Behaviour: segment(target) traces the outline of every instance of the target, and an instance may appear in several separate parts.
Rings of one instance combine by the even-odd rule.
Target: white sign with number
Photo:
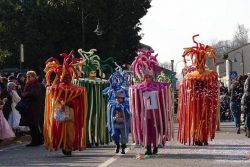
[[[144,104],[146,109],[149,110],[158,109],[157,98],[157,91],[152,91],[148,92],[144,92],[143,94],[143,98]]]

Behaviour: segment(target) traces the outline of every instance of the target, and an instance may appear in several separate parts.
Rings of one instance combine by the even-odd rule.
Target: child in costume
[[[13,82],[8,82],[7,87],[8,92],[11,97],[12,100],[11,107],[12,110],[9,116],[8,121],[9,124],[15,132],[18,132],[20,129],[19,125],[21,117],[21,116],[18,110],[17,111],[15,107],[17,104],[21,99],[18,94],[16,90],[17,85]]]
[[[130,107],[132,115],[132,136],[134,141],[138,144],[144,145],[147,149],[145,153],[146,155],[157,154],[158,150],[158,145],[165,145],[165,142],[171,140],[173,137],[173,106],[170,85],[165,83],[154,81],[154,76],[157,69],[158,62],[156,58],[157,56],[153,56],[151,51],[140,51],[132,64],[132,68],[134,75],[138,77],[139,81],[137,84],[130,86],[129,90],[130,102]],[[153,144],[153,153],[151,147]]]
[[[73,150],[78,150],[80,151],[86,148],[86,132],[87,110],[87,96],[86,91],[84,87],[74,86],[73,81],[74,77],[79,77],[75,69],[78,59],[72,59],[73,51],[71,51],[69,55],[65,54],[65,53],[60,55],[64,57],[64,61],[62,65],[55,59],[51,58],[47,60],[45,69],[46,75],[47,84],[48,86],[46,92],[44,126],[44,143],[47,149],[52,150],[56,150],[61,148],[64,155],[71,155]],[[52,85],[50,79],[53,72],[56,76]]]
[[[113,139],[117,147],[115,152],[118,153],[120,148],[120,143],[121,143],[122,152],[120,153],[125,154],[126,143],[128,143],[128,139],[130,124],[130,116],[129,105],[127,99],[125,102],[125,99],[126,95],[124,90],[120,90],[116,92],[116,103],[112,105],[112,102],[111,105],[111,116],[113,116],[112,120],[111,121],[112,127],[110,130],[112,139]],[[113,108],[113,112],[112,110]]]
[[[129,84],[129,80],[128,82],[129,75],[128,71],[122,71],[122,68],[115,63],[118,67],[117,67],[115,72],[110,76],[109,80],[110,86],[106,88],[103,92],[104,94],[108,94],[109,98],[107,110],[107,124],[108,130],[117,147],[115,152],[118,153],[120,149],[120,145],[122,148],[121,154],[125,154],[126,143],[128,142],[128,138],[130,127],[130,120],[131,114],[129,110],[128,89],[127,91]]]

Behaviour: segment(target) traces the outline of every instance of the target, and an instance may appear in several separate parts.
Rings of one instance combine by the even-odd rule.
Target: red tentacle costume
[[[79,77],[75,69],[76,64],[77,60],[71,58],[73,51],[69,55],[65,54],[61,54],[62,57],[64,57],[64,61],[61,65],[55,58],[51,58],[46,61],[46,66],[45,68],[47,84],[45,108],[44,139],[45,145],[47,149],[52,150],[56,150],[60,148],[66,151],[83,150],[86,146],[86,129],[87,107],[87,97],[85,88],[74,85],[72,84],[74,77]],[[55,116],[58,109],[58,104],[61,103],[65,104],[71,116],[71,120],[59,121]],[[55,74],[55,76],[52,86],[51,83],[51,74]]]
[[[218,105],[218,75],[215,71],[211,70],[205,69],[205,63],[207,57],[215,59],[215,52],[213,48],[206,45],[206,46],[200,43],[198,44],[194,39],[197,35],[193,36],[193,41],[197,45],[189,48],[185,48],[183,55],[185,64],[186,62],[185,57],[190,56],[195,67],[195,70],[188,71],[185,75],[184,79],[179,89],[178,115],[177,117],[179,125],[178,134],[178,139],[181,143],[186,144],[186,143],[190,144],[203,145],[201,144],[207,145],[208,139],[214,139],[215,135],[216,128],[216,124]]]

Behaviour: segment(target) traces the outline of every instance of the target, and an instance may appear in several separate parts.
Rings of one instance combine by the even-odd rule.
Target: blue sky
[[[192,36],[196,34],[200,34],[200,37],[196,38],[198,42],[210,45],[213,42],[220,40],[231,40],[236,29],[237,24],[244,24],[246,28],[250,28],[250,0],[152,0],[151,5],[152,5],[147,14],[141,19],[142,25],[142,32],[144,36],[141,42],[150,46],[159,54],[158,58],[159,62],[169,62],[173,59],[177,62],[182,60],[183,47],[193,46]],[[182,63],[178,63],[177,69],[182,66]]]

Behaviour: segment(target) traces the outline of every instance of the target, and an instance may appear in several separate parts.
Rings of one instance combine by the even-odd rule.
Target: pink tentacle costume
[[[194,65],[185,70],[184,79],[179,89],[178,114],[177,118],[179,123],[178,134],[178,139],[181,143],[185,144],[206,145],[208,144],[208,139],[214,139],[215,135],[216,127],[216,123],[218,107],[218,74],[214,71],[205,68],[206,57],[211,58],[215,61],[215,52],[213,48],[209,46],[200,43],[198,44],[194,39],[197,35],[193,36],[193,41],[197,45],[189,48],[185,48],[183,55],[185,61],[185,56],[190,56]],[[195,58],[193,62],[193,57]]]
[[[159,82],[154,81],[154,73],[157,69],[158,62],[156,58],[157,56],[156,54],[154,57],[150,51],[139,51],[138,55],[132,64],[132,70],[134,74],[142,82],[130,86],[129,91],[130,101],[130,105],[132,116],[132,133],[133,139],[136,144],[140,144],[149,147],[153,143],[154,148],[160,145],[165,145],[165,142],[173,139],[173,109],[171,101],[171,96],[170,87],[167,83]]]

